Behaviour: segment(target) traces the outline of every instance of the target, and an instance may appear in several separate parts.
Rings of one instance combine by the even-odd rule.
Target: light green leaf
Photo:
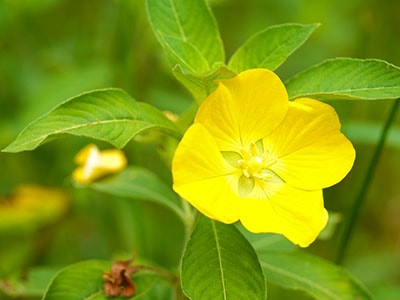
[[[336,300],[371,299],[371,297],[364,287],[358,282],[343,268],[315,256],[308,254],[297,252],[266,252],[262,253],[258,253],[261,265],[268,281],[289,289],[295,289],[305,291],[316,299],[321,300]]]
[[[186,69],[192,72],[204,72],[208,71],[210,67],[206,59],[202,55],[196,47],[186,41],[165,35],[159,34],[159,39],[165,50],[167,56],[169,60],[175,64],[180,64]]]
[[[225,66],[220,66],[214,70],[204,73],[196,73],[184,70],[180,65],[176,65],[173,69],[173,73],[177,80],[183,84],[192,94],[198,103],[201,103],[217,86],[217,80],[226,79],[232,78],[236,74]]]
[[[63,134],[67,134],[92,138],[109,142],[116,147],[121,148],[125,146],[128,142],[138,134],[149,129],[156,129],[164,131],[179,137],[180,133],[174,124],[165,117],[162,112],[151,106],[145,103],[135,101],[124,91],[117,89],[104,89],[89,92],[82,94],[68,100],[41,117],[29,124],[10,145],[3,150],[5,152],[19,152],[28,150],[32,150],[50,139],[58,138]]]
[[[382,132],[382,124],[376,121],[372,122],[371,120],[365,121],[348,121],[343,125],[342,130],[351,141],[357,144],[361,144],[374,145],[376,144]],[[394,126],[392,125],[386,139],[385,144],[388,147],[394,147],[400,150],[400,126]]]
[[[89,187],[102,192],[123,197],[134,199],[139,199],[154,202],[169,208],[179,216],[184,221],[184,213],[180,205],[180,201],[176,194],[161,180],[153,173],[146,169],[139,167],[129,167],[118,174],[99,181],[97,181],[89,185]]]
[[[197,72],[209,71],[215,64],[224,62],[224,51],[218,28],[216,22],[206,0],[147,0],[147,11],[149,20],[155,34],[167,55],[173,65],[180,64],[189,70]]]
[[[95,260],[89,260],[73,264],[61,270],[52,280],[42,300],[106,300],[110,299],[104,294],[103,289],[104,280],[102,278],[103,271],[109,271],[112,263],[107,261]],[[116,297],[111,298],[117,300],[138,299],[150,289],[154,280],[154,275],[144,274],[139,273],[133,277],[137,290],[134,296],[130,298]]]
[[[253,68],[266,68],[274,71],[277,68],[296,50],[304,43],[319,25],[319,24],[306,25],[289,23],[270,27],[254,35],[248,40],[234,53],[229,62],[228,66],[235,71],[238,72]]]
[[[256,255],[251,246],[235,227],[210,220],[204,216],[200,216],[194,228],[185,250],[182,261],[181,270],[181,282],[184,293],[191,299],[201,300],[236,299],[266,299],[266,293],[265,281]]]
[[[287,82],[286,86],[289,94],[290,99],[302,97],[310,97],[322,100],[366,100],[395,99],[400,97],[400,68],[381,60],[371,59],[362,60],[360,59],[339,58],[327,60],[297,75]]]

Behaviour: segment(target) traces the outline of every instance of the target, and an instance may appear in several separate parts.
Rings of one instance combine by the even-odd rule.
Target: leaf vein
[[[170,0],[170,3],[173,14],[181,36],[183,41],[186,42],[187,42],[187,37],[181,22],[179,18],[179,16],[176,7],[174,3],[174,0]]]
[[[222,262],[222,258],[221,254],[219,241],[218,238],[218,234],[215,225],[214,221],[211,221],[211,223],[213,231],[216,244],[216,247],[218,255],[218,261],[220,270],[222,287],[223,289],[223,298],[226,299],[227,299],[225,281],[225,277]]]
[[[51,135],[63,133],[67,132],[71,130],[80,129],[80,128],[89,127],[86,121],[86,123],[85,124],[81,124],[64,128],[62,129],[58,129],[51,133],[47,133],[39,136],[34,139],[30,139],[30,140],[24,143],[21,143],[20,146],[25,146],[23,145],[34,143],[38,141],[40,141]],[[134,121],[138,121],[139,120],[121,119],[112,119],[114,120],[109,120],[97,121],[93,124],[89,126],[92,126],[98,125],[100,124],[117,123],[121,123]]]
[[[263,261],[259,261],[264,269],[265,268],[272,270],[277,273],[279,273],[283,275],[293,279],[299,282],[301,282],[312,287],[321,292],[332,299],[340,300],[341,299],[334,294],[330,291],[331,290],[325,288],[302,276],[298,276],[290,272],[284,270],[280,268],[278,268]]]

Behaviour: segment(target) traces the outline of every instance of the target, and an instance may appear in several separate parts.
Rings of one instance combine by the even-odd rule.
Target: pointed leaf
[[[91,260],[77,263],[69,266],[60,271],[52,280],[42,300],[68,300],[88,299],[93,296],[102,294],[104,281],[102,279],[102,274],[103,270],[107,270],[111,268],[111,263],[106,261]]]
[[[73,264],[61,270],[52,280],[42,300],[104,300],[111,299],[104,294],[103,289],[104,280],[102,278],[103,271],[111,269],[111,262],[98,260],[89,260]],[[154,279],[153,275],[139,273],[132,278],[136,286],[137,290],[134,297],[129,298],[115,297],[111,298],[117,300],[128,299],[138,299],[150,289],[153,283]]]
[[[216,22],[206,0],[147,0],[147,11],[149,20],[155,34],[167,55],[173,65],[180,63],[186,68],[193,71],[200,72],[208,71],[217,62],[224,63],[224,52],[222,43],[217,26]],[[195,58],[192,60],[187,58]],[[182,60],[186,62],[182,64]]]
[[[278,252],[291,252],[300,248],[291,242],[282,235],[278,234],[266,233],[259,233],[255,234],[250,232],[246,229],[239,223],[235,225],[238,229],[246,238],[250,243],[258,255],[259,254],[265,252],[277,251]]]
[[[336,300],[371,299],[371,297],[364,287],[358,282],[344,269],[327,261],[312,255],[298,252],[265,252],[259,254],[260,262],[268,281],[281,286],[285,288],[301,290],[309,294],[317,299]]]
[[[228,66],[236,72],[240,72],[248,69],[257,68],[266,68],[274,71],[277,68],[296,50],[304,43],[319,25],[317,24],[306,25],[289,23],[270,27],[254,35],[248,40],[234,53],[229,62]]]
[[[327,60],[297,75],[287,82],[286,86],[291,99],[302,97],[310,97],[322,100],[366,100],[395,99],[400,97],[400,68],[381,60],[371,59],[362,60],[360,59],[339,58]]]
[[[199,300],[238,299],[266,299],[266,294],[265,281],[255,252],[247,241],[233,225],[228,225],[213,221],[203,216],[201,216],[195,226],[184,253],[181,268],[181,280],[183,291],[189,298]]]
[[[198,49],[191,44],[186,41],[177,38],[159,34],[159,39],[164,48],[168,59],[174,64],[179,64],[183,66],[183,68],[192,72],[204,72],[208,71],[210,67],[207,61],[204,56],[200,53]]]
[[[139,167],[128,167],[117,175],[92,183],[89,187],[102,192],[123,197],[134,199],[140,199],[154,202],[167,207],[174,211],[178,216],[184,220],[184,214],[180,205],[179,199],[169,186],[168,186],[153,173],[146,169]]]
[[[157,129],[165,131],[179,137],[180,135],[175,125],[170,121],[157,109],[145,103],[137,102],[130,97],[126,92],[118,89],[106,89],[102,90],[97,90],[85,93],[70,99],[55,108],[46,114],[29,124],[10,145],[3,150],[5,152],[16,152],[32,150],[50,139],[58,138],[63,134],[67,134],[92,138],[109,142],[116,147],[121,148],[125,146],[128,142],[138,134],[148,129]]]
[[[198,103],[201,103],[217,86],[217,81],[221,79],[227,79],[231,78],[236,75],[236,74],[225,66],[221,66],[212,71],[204,73],[196,73],[184,70],[180,65],[176,65],[173,69],[173,73],[177,79],[179,81],[190,91]]]

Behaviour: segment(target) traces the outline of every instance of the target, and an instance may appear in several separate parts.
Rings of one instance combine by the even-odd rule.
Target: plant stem
[[[362,184],[359,192],[355,200],[349,216],[348,220],[345,224],[344,230],[341,238],[336,259],[336,263],[342,264],[347,250],[349,245],[350,240],[354,231],[355,225],[359,216],[362,204],[365,200],[365,197],[370,186],[380,157],[382,153],[387,136],[390,128],[395,118],[396,112],[398,107],[400,103],[400,99],[396,99],[394,103],[384,125],[383,129],[371,159],[369,166],[368,166],[366,175]]]
[[[181,198],[181,201],[184,214],[185,236],[185,240],[187,240],[189,238],[192,228],[195,216],[194,212],[192,208],[188,202],[185,199]]]

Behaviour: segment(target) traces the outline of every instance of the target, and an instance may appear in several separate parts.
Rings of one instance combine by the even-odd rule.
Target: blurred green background
[[[169,65],[146,20],[144,0],[99,0],[93,1],[63,0],[0,0],[0,148],[4,148],[29,123],[59,103],[82,92],[97,88],[116,87],[124,89],[137,100],[151,103],[162,109],[180,113],[191,104],[190,94],[172,77]],[[61,204],[48,214],[39,214],[34,227],[30,218],[15,221],[15,226],[0,218],[0,278],[4,278],[36,266],[56,268],[84,259],[121,257],[135,252],[144,259],[168,268],[177,267],[183,240],[181,224],[167,211],[157,206],[111,197],[88,190],[72,188],[70,174],[75,167],[73,161],[74,154],[90,141],[78,138],[68,138],[47,143],[33,152],[14,154],[0,153],[0,203],[7,203],[19,197],[15,190],[23,184],[36,184],[60,189],[66,194],[68,209]],[[285,80],[302,70],[326,59],[336,57],[379,58],[400,66],[400,1],[396,0],[280,0],[212,0],[211,5],[220,28],[228,58],[249,36],[268,26],[288,22],[323,24],[305,45],[292,56],[277,72]],[[344,265],[380,299],[399,299],[400,289],[400,116],[396,118],[364,204]],[[363,102],[338,102],[331,103],[337,110],[342,121],[344,131],[354,143],[357,151],[356,165],[350,174],[341,184],[325,191],[325,202],[328,209],[340,213],[345,218],[359,189],[381,130],[392,105],[391,101]],[[168,167],[163,164],[154,146],[131,142],[125,150],[132,165],[142,165],[156,171],[167,183],[171,180]],[[308,250],[334,261],[342,227],[340,222],[330,239],[318,241]],[[276,291],[276,299],[288,297],[283,291]],[[270,299],[275,299],[273,287]]]

